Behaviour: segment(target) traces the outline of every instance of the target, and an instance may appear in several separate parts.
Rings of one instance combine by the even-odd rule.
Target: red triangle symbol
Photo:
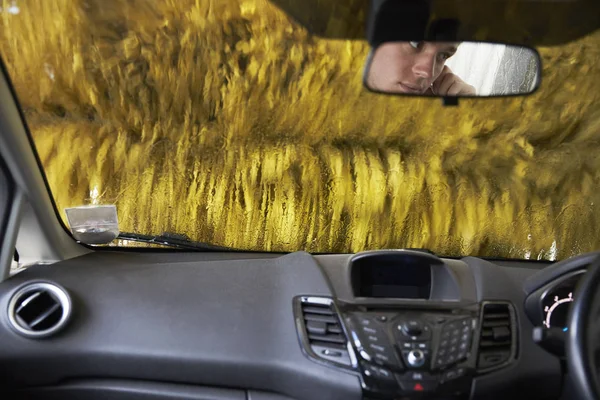
[[[423,386],[419,383],[416,383],[414,386],[413,390],[418,391],[422,391],[424,390]]]

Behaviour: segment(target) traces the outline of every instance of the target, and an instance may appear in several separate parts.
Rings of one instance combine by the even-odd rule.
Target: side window
[[[8,214],[9,199],[12,194],[12,188],[9,183],[2,160],[0,158],[0,242],[2,242],[4,238],[5,231],[6,225],[6,221]]]
[[[14,259],[15,249],[10,249],[6,248],[7,239],[7,225],[11,202],[11,199],[13,195],[13,186],[10,181],[4,165],[0,158],[0,261],[6,259],[6,255],[1,253],[4,251],[10,251],[9,259],[11,260],[11,267],[15,267],[15,263]]]

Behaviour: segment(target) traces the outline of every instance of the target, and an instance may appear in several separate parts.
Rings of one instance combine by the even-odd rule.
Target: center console
[[[433,398],[438,399],[468,398],[474,376],[509,365],[516,355],[516,320],[511,304],[461,302],[459,284],[444,261],[430,253],[414,251],[361,252],[349,259],[348,280],[355,297],[353,301],[305,297],[298,299],[296,310],[297,324],[300,328],[300,341],[308,356],[335,367],[343,368],[359,375],[365,399]]]
[[[358,365],[362,375],[363,388],[367,396],[379,398],[395,398],[399,395],[434,393],[452,395],[468,394],[470,387],[470,381],[475,368],[475,343],[474,338],[478,332],[478,318],[476,310],[462,309],[449,312],[436,311],[398,310],[386,310],[363,312],[349,311],[343,314],[353,347],[357,352]]]

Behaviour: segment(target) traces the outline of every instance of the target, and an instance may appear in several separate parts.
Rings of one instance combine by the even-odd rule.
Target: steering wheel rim
[[[574,296],[574,300],[568,318],[568,333],[566,339],[566,350],[569,375],[574,384],[573,388],[579,398],[589,400],[600,400],[600,384],[595,363],[595,353],[600,342],[596,337],[599,332],[596,321],[600,308],[600,255],[592,263],[580,281]]]

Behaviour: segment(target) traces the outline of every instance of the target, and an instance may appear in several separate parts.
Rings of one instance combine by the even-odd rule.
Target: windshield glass
[[[447,256],[473,255],[533,259],[556,259],[600,248],[600,201],[600,93],[599,32],[562,46],[539,49],[543,65],[541,88],[531,96],[480,100],[462,99],[459,107],[443,107],[440,100],[372,94],[362,84],[363,65],[370,49],[365,42],[316,38],[267,0],[180,0],[175,2],[139,0],[0,0],[0,51],[28,123],[58,210],[66,223],[64,208],[92,204],[116,204],[121,231],[149,234],[178,233],[198,241],[244,249],[272,251],[348,252],[384,248],[425,248]],[[333,30],[344,16],[336,15],[328,22]]]

